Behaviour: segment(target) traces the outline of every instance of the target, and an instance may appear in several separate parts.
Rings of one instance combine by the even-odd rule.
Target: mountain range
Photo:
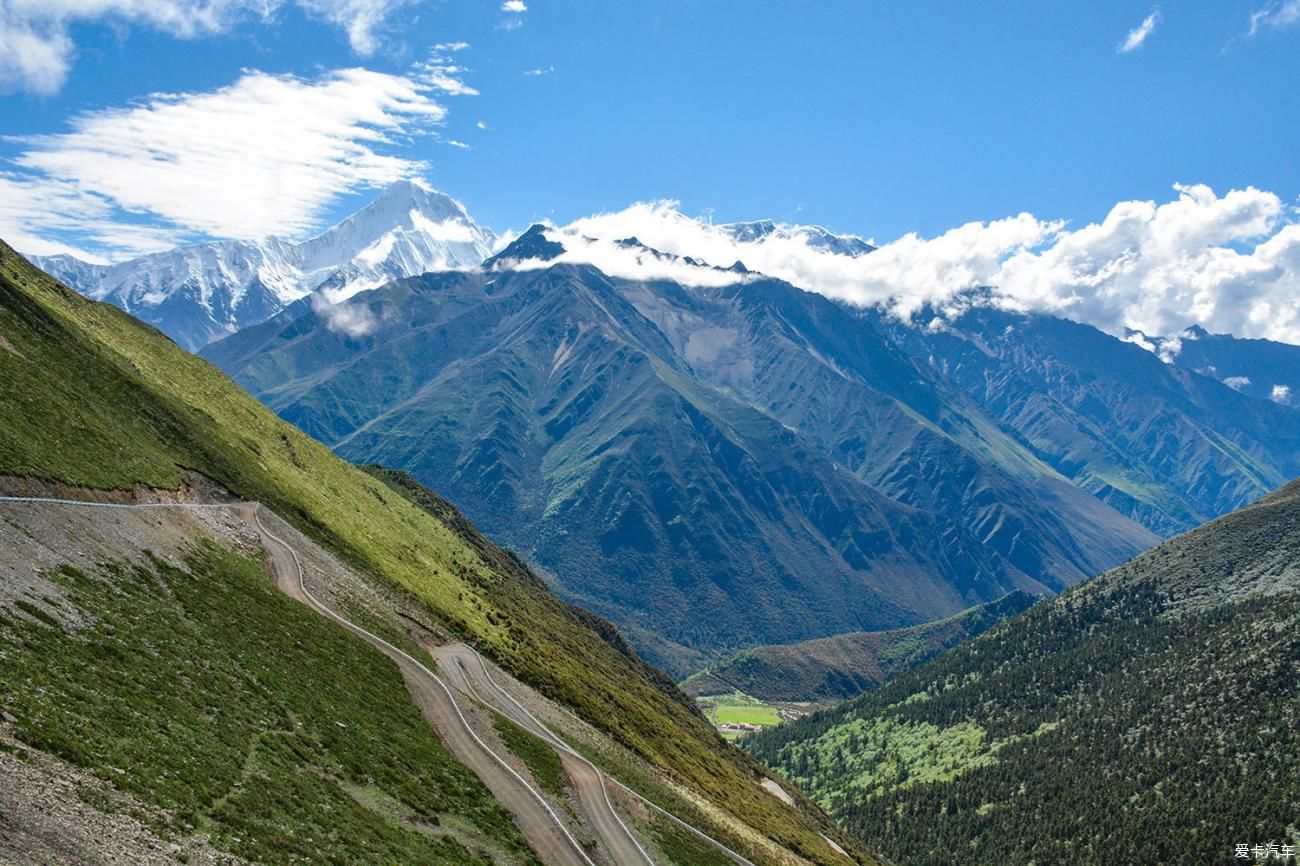
[[[108,302],[161,329],[188,350],[198,350],[212,340],[269,318],[292,302],[320,291],[333,302],[398,278],[430,271],[477,267],[497,243],[495,233],[475,222],[457,200],[412,181],[401,181],[385,189],[374,201],[316,237],[296,243],[273,237],[256,241],[216,241],[155,253],[108,265],[92,264],[67,255],[30,257],[34,264],[92,298]]]
[[[258,309],[235,335],[203,347],[203,354],[282,416],[352,460],[396,466],[456,501],[477,524],[539,566],[561,595],[613,619],[645,656],[681,677],[744,647],[903,627],[949,616],[1017,590],[1051,594],[1113,566],[1168,536],[1247,503],[1300,472],[1300,413],[1283,401],[1259,399],[1205,373],[1166,363],[1153,351],[1064,319],[980,307],[954,319],[923,312],[911,322],[843,304],[731,263],[664,254],[632,238],[610,239],[639,263],[692,270],[707,278],[691,282],[612,275],[566,251],[562,233],[537,225],[476,267],[492,236],[455,205],[455,221],[479,238],[454,269],[423,273],[362,291],[393,271],[333,271],[310,296],[307,282]],[[366,238],[389,237],[386,222],[452,200],[405,183],[324,236],[354,261]],[[718,227],[735,240],[779,238],[849,257],[871,255],[870,244],[818,228],[759,221]],[[158,324],[181,340],[188,327],[159,307]],[[1260,355],[1255,341],[1226,342],[1246,358]]]

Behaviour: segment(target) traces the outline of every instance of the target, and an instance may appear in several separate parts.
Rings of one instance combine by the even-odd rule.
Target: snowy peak
[[[332,303],[396,279],[432,271],[476,268],[492,251],[496,238],[492,231],[476,223],[459,201],[415,181],[400,181],[383,190],[372,202],[317,237],[298,243],[274,237],[259,241],[214,241],[152,254],[108,266],[88,264],[68,256],[32,257],[36,264],[87,296],[112,303],[156,326],[187,348],[195,351],[215,339],[269,318],[294,301],[321,290]]]
[[[477,265],[488,253],[495,238],[494,234],[476,223],[457,199],[412,181],[399,181],[386,188],[369,204],[319,236],[298,246],[302,266],[306,269],[325,267],[363,255],[374,263],[384,257],[383,250],[401,236],[423,237],[425,247],[431,251],[436,244],[483,245],[486,250],[464,266]]]
[[[812,248],[839,255],[858,257],[874,251],[875,247],[858,237],[851,235],[839,235],[819,226],[779,224],[771,220],[752,221],[720,225],[720,229],[738,242],[747,243],[758,242],[772,238],[800,240]]]

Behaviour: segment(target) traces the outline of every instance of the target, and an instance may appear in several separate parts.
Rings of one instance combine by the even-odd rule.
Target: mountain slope
[[[763,646],[748,649],[687,679],[681,686],[686,693],[695,696],[739,691],[764,701],[807,702],[843,700],[877,687],[905,671],[915,668],[942,652],[983,633],[1005,619],[1023,612],[1039,598],[1019,590],[993,602],[981,605],[944,620],[887,632],[853,632],[795,644]]]
[[[1234,844],[1296,843],[1300,790],[1294,762],[1300,746],[1300,570],[1300,482],[1293,482],[1262,500],[1171,541],[1008,622],[881,688],[825,713],[763,733],[749,741],[751,752],[786,774],[862,838],[899,862],[945,865],[959,849],[962,861],[975,864],[1234,863]]]
[[[764,411],[706,381],[620,285],[589,266],[556,265],[534,270],[429,275],[408,279],[352,300],[377,327],[359,339],[337,332],[323,313],[301,307],[210,347],[204,355],[230,372],[277,413],[351,458],[399,467],[461,503],[476,523],[554,573],[556,586],[569,597],[616,621],[642,651],[679,674],[698,666],[700,656],[750,645],[925,622],[1021,588],[1043,591],[1039,575],[1026,575],[948,514],[901,504],[882,495]],[[1067,574],[1040,577],[1061,586]]]
[[[996,418],[1019,434],[1038,456],[1084,490],[1162,535],[1184,531],[1256,499],[1300,472],[1300,412],[1271,402],[1253,399],[1204,376],[1162,362],[1155,354],[1087,326],[1049,316],[1020,314],[985,308],[972,310],[954,321],[927,328],[884,322],[902,346],[958,383]]]
[[[274,416],[204,362],[110,306],[87,301],[36,270],[6,246],[0,247],[0,473],[101,489],[178,488],[184,477],[180,467],[200,473],[240,498],[260,501],[359,573],[446,634],[470,640],[509,671],[578,714],[698,799],[717,825],[709,828],[762,862],[798,862],[794,855],[774,856],[776,850],[793,851],[811,862],[836,862],[838,857],[819,834],[825,828],[758,788],[759,768],[725,746],[684,698],[613,639],[609,626],[560,602],[524,569],[503,569],[499,554],[467,539],[454,520],[439,519]],[[396,618],[375,625],[394,641],[410,643],[406,620]]]
[[[1155,537],[1079,490],[1007,432],[962,390],[903,354],[886,334],[845,307],[777,280],[757,279],[721,289],[670,290],[661,284],[623,283],[623,291],[646,317],[657,323],[696,376],[757,407],[797,433],[802,441],[854,472],[875,489],[907,505],[950,517],[1001,558],[1055,591],[1113,565],[1156,542]]]
[[[89,297],[108,302],[161,329],[183,346],[194,351],[216,338],[269,318],[290,303],[318,290],[326,290],[333,301],[398,278],[433,270],[448,270],[476,266],[490,253],[496,236],[473,220],[458,201],[414,182],[401,181],[385,189],[372,203],[315,238],[296,244],[275,237],[260,241],[217,241],[156,253],[110,265],[93,265],[65,255],[31,258],[39,266]]]

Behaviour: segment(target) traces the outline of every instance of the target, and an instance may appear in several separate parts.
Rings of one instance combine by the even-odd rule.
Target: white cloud
[[[467,150],[472,148],[468,143],[455,139],[446,139],[446,144],[457,148]]]
[[[1154,31],[1162,19],[1158,6],[1136,27],[1130,30],[1117,49],[1119,53],[1127,53],[1133,51],[1142,46]]]
[[[1052,313],[1088,323],[1123,338],[1130,330],[1158,336],[1176,335],[1194,323],[1214,332],[1300,343],[1300,224],[1290,221],[1279,197],[1252,187],[1218,196],[1207,186],[1178,185],[1173,201],[1129,201],[1116,204],[1103,221],[1074,229],[1026,213],[986,223],[972,222],[929,239],[910,233],[865,256],[849,257],[809,246],[801,235],[770,236],[754,242],[736,242],[720,228],[682,215],[671,202],[638,204],[619,212],[593,216],[556,231],[561,242],[572,245],[568,260],[588,260],[621,276],[664,275],[667,263],[639,261],[612,243],[627,236],[674,256],[694,256],[724,268],[739,259],[749,268],[856,305],[880,305],[908,319],[928,304],[948,316],[980,302],[1011,309]],[[737,281],[740,277],[712,270],[705,274],[677,263],[675,272],[686,283]],[[971,293],[976,287],[992,287],[988,292]]]
[[[479,96],[479,91],[461,80],[460,76],[467,71],[464,67],[444,62],[442,58],[436,57],[426,63],[417,65],[417,69],[421,74],[424,82],[429,86],[454,96]]]
[[[1251,14],[1250,19],[1249,35],[1254,36],[1262,29],[1267,28],[1278,29],[1300,24],[1300,0],[1274,0]]]
[[[524,0],[504,0],[500,10],[511,13],[523,13],[527,11],[527,7]]]
[[[458,52],[470,48],[470,43],[462,41],[456,41],[445,43],[438,43],[433,48],[433,52]]]
[[[1241,391],[1251,385],[1251,381],[1249,377],[1243,376],[1230,376],[1222,380],[1225,385],[1237,391]]]
[[[3,0],[0,4],[0,87],[49,94],[57,91],[67,78],[76,49],[69,30],[75,23],[99,21],[152,27],[180,38],[192,38],[224,32],[242,20],[252,19],[269,20],[291,1],[307,12],[345,29],[353,49],[362,54],[372,54],[378,47],[378,34],[390,14],[398,7],[420,0]]]
[[[489,128],[487,123],[482,120],[476,122],[476,127],[481,130],[486,130]]]
[[[315,228],[326,207],[353,190],[379,187],[424,170],[425,164],[397,155],[400,140],[431,132],[447,111],[432,96],[442,87],[417,71],[403,77],[356,68],[332,71],[314,80],[249,71],[233,84],[211,92],[155,95],[137,105],[84,114],[72,120],[70,132],[17,139],[24,149],[12,162],[18,170],[0,174],[0,229],[30,251],[43,244],[68,243],[69,232],[85,247],[118,256],[197,236],[252,238],[273,234],[295,236]],[[122,225],[147,220],[153,227],[132,229],[134,235],[122,236]]]
[[[1291,390],[1289,386],[1281,384],[1274,384],[1271,390],[1270,399],[1274,402],[1288,406],[1290,402]]]
[[[362,303],[332,302],[319,292],[312,295],[311,302],[313,310],[323,321],[327,329],[355,339],[369,334],[377,327],[378,323],[369,307]]]
[[[545,76],[555,73],[555,68],[552,64],[546,67],[539,67],[526,70],[522,73],[526,76],[535,77]]]

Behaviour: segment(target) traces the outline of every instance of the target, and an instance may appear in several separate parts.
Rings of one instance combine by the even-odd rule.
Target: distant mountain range
[[[202,263],[217,250],[281,249],[278,245],[203,245],[113,267],[114,279],[69,263],[66,278],[85,293],[115,302],[192,347],[235,330],[202,352],[280,414],[350,459],[399,467],[458,503],[475,522],[546,570],[561,594],[615,620],[644,654],[679,677],[745,647],[904,627],[948,616],[1015,591],[1056,592],[1116,564],[1168,536],[1247,503],[1300,472],[1300,413],[1285,400],[1262,399],[1225,378],[1165,363],[1152,351],[1066,320],[983,308],[921,328],[833,301],[734,264],[667,254],[631,238],[616,239],[618,251],[665,273],[682,267],[707,275],[706,286],[611,275],[566,255],[561,233],[537,225],[489,258],[495,238],[447,196],[404,182],[318,239],[280,250],[277,268],[245,266],[238,280]],[[761,221],[717,227],[738,241],[788,240],[849,257],[872,254],[871,244],[822,229]],[[1248,359],[1278,351],[1275,344],[1223,338],[1218,350]]]
[[[161,329],[185,348],[196,351],[214,339],[266,320],[290,303],[322,290],[333,302],[396,279],[425,272],[477,267],[497,242],[495,234],[472,219],[458,201],[415,182],[403,181],[386,188],[373,202],[315,238],[297,244],[272,237],[262,241],[217,241],[156,253],[110,265],[94,265],[66,255],[28,257],[34,264],[91,298],[108,302]]]
[[[1287,407],[1249,399],[1211,379],[1167,367],[1151,353],[1088,327],[1046,317],[974,318],[953,325],[978,330],[979,359],[1007,391],[980,390],[974,359],[944,362],[938,349],[976,345],[951,333],[924,332],[758,275],[718,288],[613,278],[589,265],[563,263],[564,247],[544,228],[535,226],[477,271],[406,279],[353,299],[345,317],[373,324],[363,335],[337,327],[338,313],[301,304],[204,352],[279,413],[351,458],[396,465],[460,503],[475,520],[549,571],[562,594],[616,620],[646,655],[679,676],[740,647],[907,626],[950,615],[1018,589],[1052,593],[1121,562],[1167,534],[1254,498],[1296,470],[1297,413]],[[1059,440],[1036,428],[1011,396],[1053,407]],[[1134,375],[1156,396],[1131,402]],[[1058,345],[1057,330],[1089,346]],[[1132,419],[1155,408],[1161,410],[1136,428]],[[1178,454],[1201,459],[1180,471]],[[1039,359],[1021,372],[1020,354]],[[662,255],[626,238],[643,255]]]
[[[1161,545],[1127,564],[1042,603],[881,688],[820,714],[764,731],[744,743],[751,753],[782,773],[831,812],[848,829],[898,863],[946,866],[960,849],[962,863],[993,866],[1011,863],[1232,863],[1237,844],[1296,846],[1300,782],[1294,773],[1300,741],[1295,709],[1300,698],[1300,487],[1299,480],[1239,511]]]

